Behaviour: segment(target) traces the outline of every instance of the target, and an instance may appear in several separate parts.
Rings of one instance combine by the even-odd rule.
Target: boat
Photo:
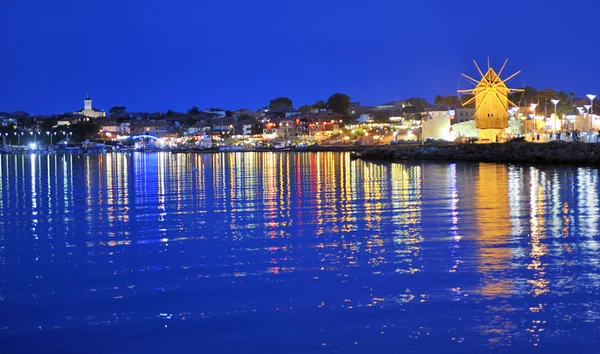
[[[205,135],[201,142],[200,141],[199,147],[202,149],[209,149],[213,147],[212,140],[209,135]]]
[[[284,141],[274,141],[272,144],[272,148],[276,150],[279,150],[290,149],[294,146],[292,144],[288,144],[288,142]]]
[[[219,151],[224,152],[231,152],[242,151],[243,149],[243,147],[239,146],[221,146],[220,148],[219,146]]]
[[[187,153],[192,152],[189,149],[185,148],[175,148],[171,150],[170,149],[170,153],[174,154],[181,153]]]

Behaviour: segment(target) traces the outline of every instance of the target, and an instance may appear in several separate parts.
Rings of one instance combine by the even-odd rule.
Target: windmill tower
[[[507,63],[508,58],[498,73],[491,68],[488,61],[488,71],[484,74],[475,60],[473,61],[482,79],[478,80],[464,74],[460,74],[476,86],[472,89],[458,90],[458,94],[469,94],[474,96],[462,105],[464,106],[475,102],[475,112],[476,126],[479,130],[479,138],[480,142],[493,142],[503,140],[509,124],[509,116],[508,111],[509,105],[516,106],[508,97],[509,93],[518,92],[522,92],[522,89],[513,89],[508,87],[505,83],[520,73],[520,70],[505,79],[501,79],[501,75]]]

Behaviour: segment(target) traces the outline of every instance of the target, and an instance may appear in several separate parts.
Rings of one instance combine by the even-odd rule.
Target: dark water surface
[[[86,156],[0,156],[0,353],[460,353],[464,352],[541,353],[600,353],[600,224],[598,170],[590,168],[519,167],[493,164],[441,163],[379,164],[351,160],[346,153],[242,153],[194,155],[149,154]]]

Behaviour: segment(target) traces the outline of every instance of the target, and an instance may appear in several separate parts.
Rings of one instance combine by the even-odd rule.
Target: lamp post
[[[590,134],[589,138],[591,138],[591,133],[593,129],[593,101],[596,97],[596,95],[592,94],[587,94],[586,96],[590,99],[591,103],[590,116]]]
[[[580,106],[578,106],[577,109],[579,113],[580,116],[583,116],[585,111],[585,108],[584,108]],[[574,126],[575,123],[572,124],[574,125],[570,128],[573,130],[575,129]],[[582,122],[581,117],[579,121]]]
[[[557,104],[561,101],[557,99],[552,99],[551,101],[554,105],[554,129],[556,134],[556,128],[557,110]]]
[[[587,117],[587,114],[590,114],[590,123],[592,118],[592,117],[590,113],[591,113],[592,107],[592,105],[584,105],[584,107],[586,111],[585,117]],[[588,132],[588,139],[590,134]],[[591,127],[590,130],[591,132]]]
[[[535,103],[531,103],[530,105],[530,109],[533,113],[534,125],[534,139],[535,141],[535,136],[537,133],[537,127],[536,114],[535,109],[536,111],[537,104]]]
[[[21,144],[20,139],[22,138],[20,137],[24,135],[24,132],[15,132],[14,134],[17,136],[18,140],[18,146],[22,145]]]

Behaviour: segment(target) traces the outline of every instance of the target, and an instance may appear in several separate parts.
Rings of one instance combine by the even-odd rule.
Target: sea
[[[207,154],[111,153],[96,155],[0,155],[0,353],[514,353],[600,353],[600,237],[599,172],[597,168],[476,163],[425,162],[383,163],[352,160],[347,152],[232,152]]]

